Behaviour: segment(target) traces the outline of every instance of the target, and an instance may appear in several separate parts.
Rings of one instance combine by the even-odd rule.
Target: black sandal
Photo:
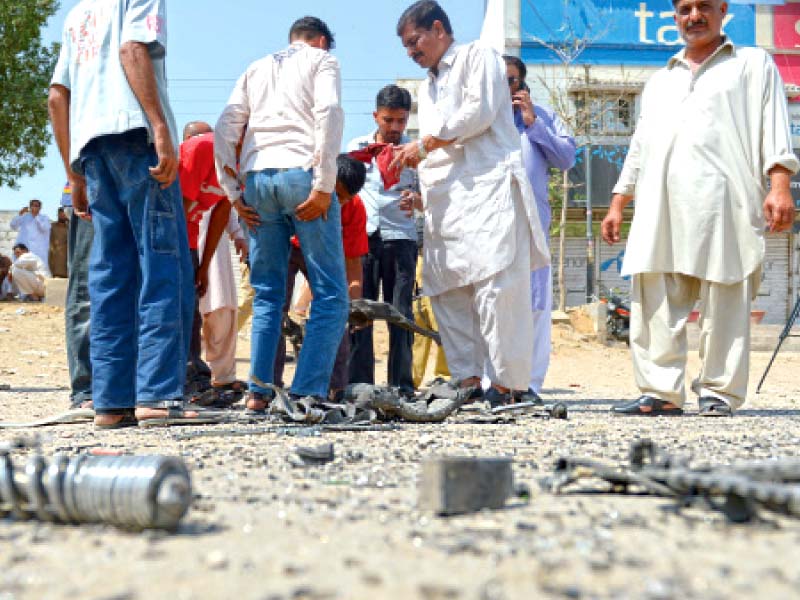
[[[671,403],[647,395],[643,395],[635,400],[622,403],[612,407],[611,412],[616,415],[625,416],[680,416],[684,414],[683,409]]]
[[[707,396],[699,398],[699,416],[708,417],[730,417],[733,413],[731,406],[721,399],[714,397]]]

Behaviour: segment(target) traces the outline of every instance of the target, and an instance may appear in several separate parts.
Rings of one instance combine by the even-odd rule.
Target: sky
[[[376,94],[381,87],[400,78],[421,78],[425,73],[407,57],[395,33],[397,19],[412,0],[301,0],[296,2],[268,0],[167,0],[168,35],[167,66],[170,99],[179,129],[189,120],[206,120],[213,125],[224,106],[236,80],[251,62],[287,45],[288,30],[295,19],[305,15],[313,15],[323,19],[330,27],[336,39],[334,53],[340,61],[342,72],[343,102],[346,118],[343,142],[370,132],[374,125],[372,115]],[[51,143],[42,169],[33,177],[20,180],[18,189],[0,188],[0,210],[18,210],[34,197],[43,200],[43,211],[54,219],[65,179],[63,167],[55,145]],[[451,19],[457,41],[467,42],[478,38],[482,24],[485,0],[439,0]],[[42,34],[45,42],[59,41],[65,17],[79,0],[62,0],[60,8]]]

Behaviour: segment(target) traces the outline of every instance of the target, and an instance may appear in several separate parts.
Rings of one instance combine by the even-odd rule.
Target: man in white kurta
[[[748,384],[751,303],[757,292],[765,252],[764,225],[777,232],[790,227],[795,215],[788,181],[799,166],[792,149],[783,84],[771,56],[759,48],[737,48],[719,32],[728,5],[720,1],[675,0],[677,24],[688,46],[650,79],[643,92],[641,116],[603,228],[603,236],[610,244],[618,241],[623,207],[635,197],[636,208],[622,272],[632,276],[631,348],[637,385],[643,394],[639,399],[618,405],[611,410],[622,415],[680,415],[686,399],[685,372],[687,349],[686,321],[695,304],[699,301],[701,370],[691,389],[699,396],[701,416],[728,416],[744,403]]]
[[[402,15],[397,31],[410,56],[430,73],[419,89],[419,113],[421,140],[401,147],[395,161],[419,168],[425,215],[423,286],[432,303],[452,375],[464,388],[478,385],[485,366],[492,386],[486,393],[491,404],[510,402],[514,390],[527,390],[530,376],[533,329],[529,299],[531,270],[549,264],[549,252],[521,157],[520,138],[513,121],[504,61],[498,53],[477,43],[456,46],[447,16],[435,1],[414,4]]]
[[[202,316],[202,338],[204,355],[212,374],[212,386],[219,388],[229,388],[235,391],[244,391],[244,383],[236,381],[237,299],[237,293],[229,243],[223,238],[218,245],[209,265],[207,293],[199,299],[199,309]],[[246,259],[246,246],[245,236],[235,211],[230,211],[229,219],[225,231],[236,246],[237,252]],[[199,247],[201,255],[204,249],[211,213],[207,211],[203,216],[200,226]]]
[[[45,281],[48,275],[48,271],[43,261],[23,244],[16,244],[14,248],[15,259],[10,270],[11,281],[16,287],[22,300],[41,301],[45,295]]]
[[[22,209],[19,214],[12,219],[10,225],[13,230],[18,232],[15,244],[23,244],[34,254],[40,258],[45,267],[46,276],[50,277],[50,271],[48,267],[48,262],[50,242],[51,222],[48,216],[41,213],[42,202],[37,199],[32,199],[27,207]]]

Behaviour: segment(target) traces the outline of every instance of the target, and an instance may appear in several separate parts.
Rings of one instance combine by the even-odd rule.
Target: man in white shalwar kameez
[[[45,281],[48,276],[48,271],[43,261],[23,244],[17,243],[13,249],[15,258],[9,273],[11,281],[18,291],[21,299],[31,301],[41,301],[45,295]]]
[[[683,415],[687,346],[686,319],[699,301],[701,370],[691,389],[699,396],[701,416],[729,416],[745,402],[749,372],[750,308],[758,288],[765,251],[764,230],[784,231],[793,225],[794,207],[789,185],[791,176],[800,166],[793,152],[783,84],[771,56],[759,48],[737,48],[721,32],[728,4],[720,0],[673,0],[678,28],[687,46],[648,81],[643,94],[641,116],[603,228],[603,238],[610,243],[618,242],[623,209],[635,196],[636,208],[622,272],[632,276],[631,346],[636,382],[643,396],[611,408],[620,415]]]
[[[530,271],[549,264],[549,253],[529,182],[522,163],[520,138],[513,121],[505,64],[498,53],[477,43],[456,46],[448,16],[434,0],[424,0],[409,7],[400,18],[397,31],[410,57],[429,72],[419,91],[419,113],[421,140],[401,147],[396,153],[395,163],[418,167],[425,214],[423,287],[431,300],[453,379],[463,388],[478,388],[485,364],[492,385],[486,393],[487,400],[494,405],[511,402],[515,391],[528,391],[533,337],[530,297]]]
[[[246,384],[236,380],[237,303],[237,293],[229,243],[223,239],[217,247],[209,265],[207,293],[199,299],[199,309],[202,316],[202,342],[204,355],[212,374],[212,387],[216,390],[224,389],[237,393],[244,393]],[[247,245],[244,233],[238,219],[238,214],[232,210],[225,231],[234,244],[242,260],[246,259]],[[200,225],[199,249],[201,256],[204,250],[210,219],[212,212],[208,210],[203,216]]]

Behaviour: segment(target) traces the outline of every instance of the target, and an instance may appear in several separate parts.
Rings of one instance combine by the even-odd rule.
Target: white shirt
[[[27,252],[20,255],[12,264],[12,268],[16,269],[20,269],[34,273],[39,280],[43,282],[48,277],[49,272],[43,261],[37,256],[31,252]]]
[[[166,24],[166,0],[83,0],[69,12],[64,25],[61,50],[51,83],[61,85],[71,90],[70,103],[70,160],[73,170],[80,172],[79,154],[88,142],[98,136],[121,133],[140,128],[147,128],[152,139],[152,129],[140,104],[130,87],[119,57],[120,47],[127,42],[139,42],[147,45],[153,65],[160,102],[175,145],[177,148],[177,129],[168,99],[165,63],[167,37]]]
[[[624,275],[648,272],[679,273],[724,284],[741,282],[759,268],[765,256],[763,202],[767,194],[767,173],[778,164],[796,173],[800,165],[793,152],[783,83],[771,57],[760,48],[737,48],[727,39],[693,76],[682,50],[648,81],[643,93],[641,114],[626,162],[613,193],[636,196],[635,212],[622,271]]]
[[[314,169],[312,189],[329,193],[333,192],[336,180],[336,158],[341,148],[344,114],[340,104],[341,92],[340,70],[337,59],[326,51],[314,48],[303,42],[295,42],[287,48],[253,63],[239,79],[215,128],[215,154],[218,179],[230,200],[235,201],[241,194],[239,182],[223,171],[225,166],[243,173],[271,168],[284,169],[295,168]],[[245,126],[247,128],[238,169],[235,150]]]
[[[527,218],[531,229],[531,268],[536,269],[549,264],[549,250],[538,214],[532,190],[522,163],[520,135],[514,125],[505,64],[497,52],[476,43],[460,46],[452,45],[441,59],[437,77],[431,72],[420,88],[419,99],[420,133],[447,140],[457,139],[453,145],[431,152],[418,168],[425,208],[423,281],[426,294],[435,295],[483,280],[507,268],[516,254],[514,219]],[[518,214],[512,191],[515,184],[521,193],[525,214]]]
[[[15,244],[24,244],[28,249],[32,253],[39,257],[45,265],[45,269],[49,275],[49,270],[46,265],[49,258],[49,252],[51,225],[50,218],[40,212],[36,218],[29,212],[22,215],[18,215],[12,218],[10,225],[12,229],[19,232]]]
[[[199,301],[199,311],[204,315],[222,308],[236,309],[238,305],[237,294],[229,240],[244,239],[245,235],[239,222],[238,215],[235,210],[231,209],[229,221],[225,229],[228,236],[223,235],[209,264],[208,277],[208,288],[206,294]],[[200,256],[202,256],[212,211],[207,211],[203,214],[200,226],[199,241],[198,245]]]

